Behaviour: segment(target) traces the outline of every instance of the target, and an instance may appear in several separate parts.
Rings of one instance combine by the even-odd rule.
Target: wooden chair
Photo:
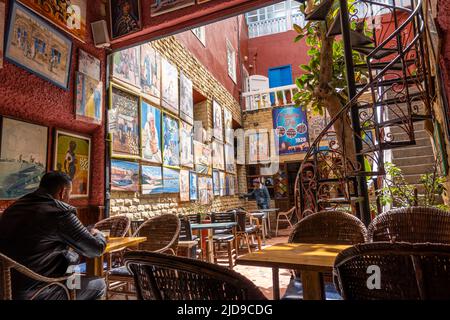
[[[240,244],[240,240],[244,240],[247,246],[249,254],[251,253],[250,236],[255,236],[257,240],[258,245],[258,249],[261,250],[262,246],[261,247],[262,239],[261,241],[262,235],[262,229],[258,218],[252,217],[248,212],[240,210],[236,210],[236,216],[238,225],[237,227],[237,231],[236,235],[238,244]]]
[[[124,253],[125,264],[133,275],[136,287],[137,296],[138,300],[267,300],[262,293],[252,282],[243,276],[227,268],[201,261],[187,258],[170,256],[158,253],[137,251]]]
[[[196,237],[195,240],[192,233],[191,224],[189,218],[183,215],[179,215],[180,223],[180,230],[178,246],[178,256],[184,256],[190,258],[194,258],[201,257],[202,253],[201,249],[198,249],[199,245],[198,240],[200,238]]]
[[[277,238],[278,234],[279,222],[287,222],[292,230],[293,226],[291,222],[292,217],[296,212],[296,207],[292,207],[291,209],[285,212],[279,212],[277,216],[276,226],[276,230],[275,235]]]
[[[233,228],[224,228],[226,229],[214,230],[213,243],[214,253],[214,257],[215,263],[221,262],[222,263],[228,263],[229,268],[232,269],[235,265],[236,260],[237,256],[237,245],[236,236],[233,232]],[[212,223],[221,223],[236,222],[236,212],[215,212],[210,215]],[[222,250],[222,245],[226,245],[226,250]]]

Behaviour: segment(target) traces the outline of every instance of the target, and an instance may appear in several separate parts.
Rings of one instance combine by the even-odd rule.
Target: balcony
[[[265,109],[282,106],[291,105],[295,103],[292,98],[298,90],[296,84],[274,88],[253,91],[247,92],[242,95],[244,102],[244,112]]]
[[[281,17],[259,21],[248,24],[249,33],[249,37],[252,38],[279,33],[285,32],[293,29],[293,24],[297,24],[301,26],[305,25],[304,15],[300,13],[297,14]]]

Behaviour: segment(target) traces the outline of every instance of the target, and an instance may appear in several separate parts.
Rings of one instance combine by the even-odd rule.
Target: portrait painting
[[[0,69],[3,68],[4,47],[5,24],[6,14],[6,5],[4,1],[0,0]]]
[[[136,158],[140,157],[139,124],[139,97],[138,97],[113,86],[111,89],[111,103],[109,113],[109,129],[112,136],[112,152],[113,156],[122,157],[127,157]]]
[[[99,59],[81,49],[79,49],[78,67],[78,71],[84,74],[97,81],[100,81],[101,75],[101,63]]]
[[[132,47],[113,53],[112,58],[112,77],[128,85],[135,87],[140,88],[140,51],[139,47]]]
[[[190,172],[190,184],[189,188],[190,192],[190,200],[193,201],[197,201],[198,199],[198,185],[197,174],[194,172]]]
[[[180,181],[179,183],[180,177],[180,171],[178,170],[173,169],[169,168],[163,168],[163,177],[164,193],[179,193],[180,191]]]
[[[152,0],[151,11],[151,16],[157,16],[163,14],[189,6],[195,4],[195,0]]]
[[[72,198],[89,197],[90,160],[91,138],[57,130],[55,136],[55,144],[53,170],[66,173],[72,179]]]
[[[159,53],[152,47],[151,43],[146,43],[141,45],[140,64],[140,73],[141,89],[143,94],[148,95],[148,99],[153,102],[159,105],[161,97],[161,57]]]
[[[224,172],[219,172],[219,176],[220,190],[220,196],[226,196],[226,176]]]
[[[182,166],[190,168],[194,168],[194,161],[193,138],[193,127],[185,122],[181,121],[180,133],[181,159],[180,161]]]
[[[189,170],[181,170],[180,173],[180,177],[179,181],[180,185],[180,201],[182,202],[186,202],[190,201],[190,187],[189,183],[190,178],[190,174]]]
[[[214,99],[213,104],[213,136],[218,140],[223,141],[223,121],[222,108],[219,103],[217,103]]]
[[[5,118],[0,118],[1,127],[0,154],[0,199],[5,200],[17,199],[37,189],[39,185],[41,177],[46,173],[47,165],[48,127],[3,117]]]
[[[234,152],[234,146],[231,144],[226,144],[224,145],[225,149],[225,170],[230,173],[234,173],[236,172],[236,168]]]
[[[228,143],[233,144],[234,142],[234,133],[232,119],[232,113],[226,108],[224,108],[224,117],[225,137],[225,142]]]
[[[12,5],[7,39],[5,51],[5,58],[14,64],[27,70],[51,82],[61,88],[68,90],[70,79],[70,73],[72,49],[72,41],[41,18],[22,5],[17,2],[13,2]]]
[[[180,75],[180,118],[193,125],[194,112],[193,99],[193,85],[192,81],[181,72]]]
[[[224,144],[216,141],[212,141],[213,157],[213,167],[214,169],[225,170],[224,153]]]
[[[202,174],[211,174],[211,166],[212,158],[211,149],[209,146],[196,141],[194,141],[194,157],[195,169],[197,173]]]
[[[218,170],[213,170],[213,176],[212,174],[213,180],[213,185],[214,195],[216,196],[220,196],[220,175]]]
[[[111,191],[118,191],[139,192],[139,164],[135,162],[131,162],[113,159],[111,161]]]
[[[98,124],[102,124],[103,112],[103,82],[94,79],[88,76],[83,73],[77,72],[76,75],[76,86],[75,95],[76,117],[77,119]]]
[[[163,114],[163,126],[162,130],[163,134],[163,165],[169,167],[180,167],[180,142],[179,123],[177,119],[167,114]]]
[[[111,38],[113,39],[121,37],[135,32],[140,30],[142,25],[140,9],[140,0],[109,0],[110,23],[111,25]]]
[[[160,194],[164,192],[163,182],[162,175],[162,168],[159,166],[150,166],[142,165],[141,168],[142,194],[145,195]]]
[[[163,57],[162,62],[162,106],[169,111],[178,117],[179,111],[179,98],[178,71],[176,67],[165,59]]]
[[[142,156],[143,160],[159,164],[163,163],[162,162],[161,139],[161,111],[157,108],[143,100],[141,100],[141,127],[140,125],[141,136]]]

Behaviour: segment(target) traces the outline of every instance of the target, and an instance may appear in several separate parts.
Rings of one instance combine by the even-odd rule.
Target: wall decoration
[[[292,154],[306,152],[308,151],[309,146],[308,127],[306,110],[303,107],[290,106],[286,107],[273,109],[273,125],[277,135],[280,155]]]
[[[178,116],[179,112],[179,98],[178,71],[176,67],[165,59],[162,57],[162,106],[169,111]]]
[[[226,108],[224,108],[224,117],[225,137],[225,142],[228,143],[233,144],[234,142],[234,133],[232,119],[232,113]]]
[[[163,114],[163,125],[162,129],[163,135],[163,165],[169,167],[176,167],[176,168],[180,166],[180,140],[179,123],[177,119],[172,117],[167,114]]]
[[[220,176],[219,171],[215,170],[213,170],[213,185],[214,195],[216,196],[220,196]]]
[[[76,98],[75,96],[76,117],[78,120],[82,120],[98,124],[102,124],[103,106],[103,82],[100,82],[82,73],[78,72],[76,74]]]
[[[224,145],[225,149],[225,170],[229,173],[234,173],[236,172],[236,168],[234,152],[234,145],[230,144],[226,144]]]
[[[112,58],[112,77],[127,84],[131,85],[135,87],[140,88],[141,83],[140,76],[140,50],[139,46],[129,48],[113,53]]]
[[[224,144],[213,140],[212,144],[213,154],[213,167],[214,169],[225,170],[224,148]]]
[[[235,185],[236,177],[233,175],[227,175],[228,183],[229,188],[228,193],[229,196],[234,196],[236,193],[236,189]]]
[[[112,86],[111,89],[111,101],[109,113],[109,129],[112,136],[112,152],[113,156],[126,157],[131,157],[135,158],[140,157],[139,128],[139,97],[138,97]]]
[[[211,203],[214,197],[213,183],[211,177],[200,176],[199,178],[198,176],[198,189],[199,201],[201,205],[207,205]]]
[[[4,68],[3,67],[4,47],[5,23],[6,15],[6,6],[5,2],[1,1],[0,2],[0,69]]]
[[[195,201],[198,200],[198,185],[197,174],[194,172],[190,172],[190,189],[189,187],[190,193],[190,199],[191,201]]]
[[[141,99],[141,127],[140,125],[141,134],[142,156],[143,160],[155,163],[162,164],[161,138],[161,111],[157,108],[151,105],[145,101]]]
[[[145,195],[159,194],[164,192],[163,182],[162,175],[162,168],[158,166],[148,166],[142,165],[141,169],[142,185],[142,194]]]
[[[226,176],[224,172],[220,172],[219,174],[220,188],[220,196],[226,196]]]
[[[72,180],[72,198],[89,197],[90,160],[91,138],[57,130],[55,136],[55,142],[53,170],[63,172],[69,175]]]
[[[213,104],[213,136],[218,140],[223,141],[223,121],[222,108],[214,99]]]
[[[139,163],[124,161],[113,159],[111,161],[111,191],[122,191],[139,192]]]
[[[269,146],[270,142],[269,137],[269,133],[266,131],[262,131],[264,132],[251,133],[248,135],[249,143],[249,148],[248,159],[249,163],[266,162],[270,160],[270,155]]]
[[[180,171],[169,168],[163,168],[163,177],[164,193],[179,193],[180,191],[180,181],[179,183],[180,175]]]
[[[193,127],[185,122],[181,121],[180,134],[180,147],[181,145],[180,160],[181,166],[192,168],[194,167],[194,163],[193,140]]]
[[[8,38],[6,43],[5,56],[11,62],[32,72],[66,90],[69,88],[72,47],[72,42],[64,35],[51,27],[49,24],[19,3],[13,1],[9,24]]]
[[[7,118],[0,119],[2,122],[1,129],[0,152],[0,199],[7,199],[7,200],[20,198],[26,194],[34,191],[38,188],[40,180],[46,171],[47,163],[48,128],[43,126],[33,124]]]
[[[212,155],[211,148],[207,145],[201,143],[197,141],[194,141],[194,157],[195,169],[197,173],[204,174],[211,174]]]
[[[194,112],[193,105],[193,84],[191,80],[185,76],[183,72],[180,72],[180,118],[193,125]]]
[[[148,99],[153,102],[159,105],[161,97],[161,56],[152,46],[150,42],[145,44],[141,45],[140,64],[140,73],[141,87],[144,94],[149,96]]]
[[[195,0],[152,0],[153,4],[151,6],[151,16],[156,16],[176,10],[195,4]]]
[[[70,0],[48,1],[26,0],[21,0],[19,1],[64,31],[84,42],[88,33],[87,28],[87,21],[86,17],[87,5],[87,0]]]
[[[180,200],[181,202],[185,202],[190,201],[190,184],[189,186],[190,178],[190,174],[189,170],[180,170],[180,177],[179,181],[180,185]]]
[[[99,59],[81,49],[79,49],[78,67],[78,71],[84,74],[97,81],[101,81],[101,63]]]
[[[111,28],[111,38],[114,39],[140,30],[142,24],[140,10],[140,0],[110,0],[109,3],[110,20]]]

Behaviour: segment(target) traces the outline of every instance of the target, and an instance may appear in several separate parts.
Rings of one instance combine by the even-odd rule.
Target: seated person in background
[[[66,203],[70,197],[72,186],[71,178],[63,172],[51,172],[44,175],[37,191],[24,196],[13,204],[0,215],[0,252],[37,273],[49,277],[61,277],[65,275],[69,267],[79,262],[79,254],[89,258],[93,258],[101,255],[105,249],[106,241],[102,233],[94,229],[88,231],[81,223],[77,217],[75,208]],[[13,299],[22,300],[31,298],[35,292],[43,286],[42,282],[34,281],[14,271],[12,277],[12,285]],[[106,289],[104,279],[87,278],[83,277],[80,281],[82,287],[77,289],[76,295],[78,300],[90,300],[102,298]],[[52,286],[39,294],[36,300],[54,300],[65,299],[65,295],[60,287]],[[71,251],[69,247],[77,252]]]

